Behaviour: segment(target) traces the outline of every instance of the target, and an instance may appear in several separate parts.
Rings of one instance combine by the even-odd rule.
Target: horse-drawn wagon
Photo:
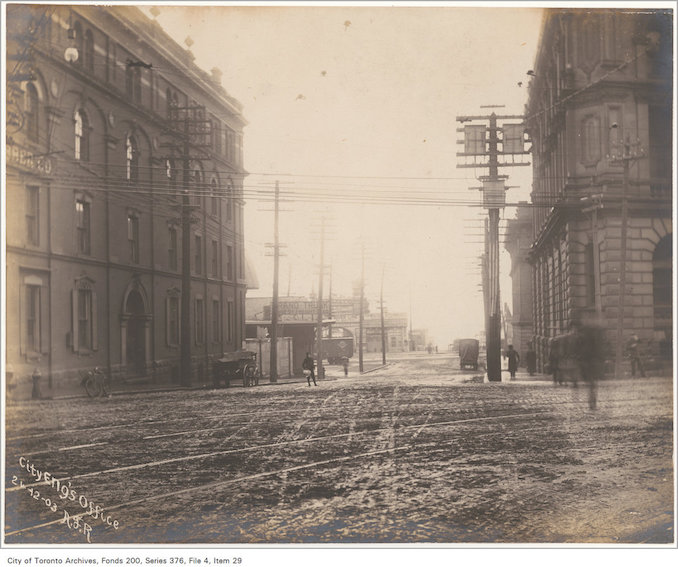
[[[215,387],[220,387],[224,382],[226,387],[229,387],[232,380],[241,380],[244,387],[259,385],[259,373],[256,361],[256,353],[252,351],[237,351],[223,354],[221,358],[215,361],[213,367],[213,379]]]

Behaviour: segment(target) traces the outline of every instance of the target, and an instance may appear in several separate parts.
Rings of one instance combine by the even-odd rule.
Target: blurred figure
[[[520,355],[518,353],[514,348],[513,345],[508,345],[508,349],[505,356],[508,360],[508,369],[512,380],[514,380],[520,359]]]
[[[559,369],[559,355],[557,345],[553,338],[550,338],[548,342],[548,352],[549,370],[553,377],[553,384],[563,384],[563,376]]]
[[[529,375],[532,376],[536,373],[536,351],[534,350],[533,343],[529,341],[528,345],[528,349],[526,353],[526,364]]]
[[[601,329],[592,325],[576,325],[575,329],[576,343],[576,351],[580,374],[582,379],[589,388],[589,407],[596,410],[597,404],[597,382],[603,373],[604,359],[603,338]]]
[[[342,364],[345,376],[348,376],[348,369],[349,361],[348,357],[343,357],[342,360]]]
[[[627,348],[627,354],[631,361],[632,377],[636,377],[636,369],[640,372],[640,377],[645,377],[645,373],[641,358],[639,352],[639,340],[637,335],[633,335],[629,341]]]
[[[40,384],[42,376],[39,368],[35,366],[32,376],[32,399],[41,399],[42,397],[41,388],[41,384]]]

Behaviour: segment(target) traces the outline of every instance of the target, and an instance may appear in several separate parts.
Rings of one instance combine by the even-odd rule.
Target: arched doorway
[[[133,290],[128,294],[125,311],[128,316],[126,341],[127,363],[128,369],[136,373],[142,373],[145,369],[146,354],[145,343],[145,335],[146,319],[143,298],[137,290]]]
[[[653,291],[654,313],[654,325],[655,335],[659,341],[660,355],[669,360],[672,356],[672,235],[668,234],[658,242],[653,255]]]
[[[123,297],[121,320],[121,363],[129,376],[145,376],[147,369],[151,352],[150,331],[150,325],[152,317],[147,307],[148,303],[146,292],[139,278],[133,278]]]

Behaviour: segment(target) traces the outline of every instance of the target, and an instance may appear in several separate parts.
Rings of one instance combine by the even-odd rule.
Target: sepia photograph
[[[9,565],[123,563],[118,551],[136,549],[127,564],[196,567],[259,564],[229,550],[310,549],[333,565],[330,549],[402,552],[433,549],[676,549],[674,286],[676,2],[109,2],[3,2],[2,305],[2,555]],[[73,551],[52,561],[35,555],[65,548]]]

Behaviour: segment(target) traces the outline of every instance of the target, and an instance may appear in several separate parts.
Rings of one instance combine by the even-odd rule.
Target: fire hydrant
[[[41,399],[42,395],[41,394],[40,383],[42,376],[39,368],[37,367],[33,370],[32,379],[32,399]]]

